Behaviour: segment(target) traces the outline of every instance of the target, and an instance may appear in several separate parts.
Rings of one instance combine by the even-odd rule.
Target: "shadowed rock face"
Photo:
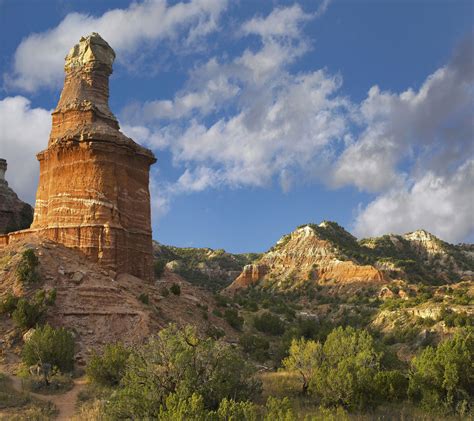
[[[150,213],[149,168],[156,160],[152,152],[142,147],[120,132],[117,120],[109,108],[109,80],[115,55],[113,50],[98,34],[94,33],[75,45],[66,57],[65,68],[65,82],[58,105],[52,115],[52,128],[47,148],[37,155],[40,165],[40,179],[37,194],[33,228],[41,231],[42,235],[70,247],[78,248],[93,260],[114,271],[128,273],[146,280],[153,278],[153,264]]]
[[[8,183],[5,178],[5,174],[7,169],[7,161],[0,158],[0,234],[4,234],[15,231],[24,229],[29,227],[33,219],[33,208],[28,204],[20,200],[16,194],[8,185]]]

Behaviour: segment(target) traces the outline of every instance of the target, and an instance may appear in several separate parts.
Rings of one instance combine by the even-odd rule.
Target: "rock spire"
[[[152,152],[142,147],[120,132],[118,122],[109,107],[109,80],[115,55],[109,44],[96,33],[91,33],[72,48],[65,59],[65,81],[58,104],[52,115],[52,128],[47,149],[37,154],[40,165],[40,179],[37,192],[33,228],[53,240],[78,249],[107,268],[117,272],[125,272],[147,280],[153,279],[153,269],[149,183],[149,168],[156,160]]]

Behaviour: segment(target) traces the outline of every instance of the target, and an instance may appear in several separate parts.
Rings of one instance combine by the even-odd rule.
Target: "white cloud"
[[[328,75],[322,70],[292,76],[286,69],[308,49],[307,41],[300,35],[300,25],[309,18],[298,5],[284,9],[277,9],[265,18],[254,18],[243,25],[244,33],[257,33],[262,43],[256,50],[245,49],[242,54],[228,61],[212,58],[205,64],[193,70],[186,87],[171,100],[161,100],[128,107],[124,114],[127,121],[150,123],[158,120],[161,124],[149,132],[146,143],[153,148],[152,136],[157,136],[171,150],[175,164],[184,164],[185,172],[170,191],[195,191],[218,186],[265,186],[277,175],[284,190],[289,188],[295,175],[302,172],[307,175],[323,168],[324,162],[332,153],[326,149],[331,143],[344,136],[346,129],[343,111],[349,104],[344,98],[332,96],[341,86],[341,77]],[[226,106],[236,111],[228,117],[218,116]],[[210,117],[211,124],[204,123],[204,117]]]
[[[287,181],[292,173],[301,174],[313,169],[324,162],[328,152],[323,150],[332,142],[342,137],[346,129],[344,119],[339,112],[346,104],[339,98],[332,98],[331,94],[339,87],[340,82],[338,78],[330,78],[322,71],[312,73],[302,75],[280,86],[273,86],[275,92],[250,107],[245,107],[236,115],[229,119],[220,119],[209,127],[195,121],[179,136],[168,142],[173,153],[175,161],[205,166],[219,173],[219,177],[210,179],[231,186],[263,186],[269,184],[275,175]],[[208,173],[197,171],[187,175],[197,177],[203,174],[209,179]]]
[[[474,122],[472,115],[474,88],[474,69],[468,58],[472,56],[472,45],[462,44],[449,64],[437,70],[429,76],[418,91],[408,89],[399,94],[383,91],[377,86],[371,88],[366,99],[360,104],[356,118],[363,128],[361,135],[342,154],[334,169],[334,182],[335,186],[354,185],[363,190],[376,191],[383,191],[407,176],[396,167],[402,159],[411,158],[416,160],[415,168],[422,172],[427,170],[444,171],[459,163],[465,156],[466,151],[472,152],[472,135],[474,131]]]
[[[128,57],[133,56],[140,45],[153,41],[179,39],[183,43],[189,43],[217,29],[219,16],[226,6],[226,0],[194,0],[168,5],[165,0],[146,0],[141,3],[133,3],[126,9],[113,9],[98,17],[77,13],[70,13],[54,28],[45,32],[33,34],[22,41],[15,52],[12,75],[5,75],[5,81],[9,87],[18,88],[31,92],[43,86],[58,86],[63,78],[63,68],[64,58],[71,47],[79,41],[80,37],[93,32],[99,32],[118,53],[118,59],[126,61]]]
[[[304,12],[298,4],[296,4],[291,7],[285,8],[276,8],[266,17],[255,17],[244,23],[242,27],[242,32],[245,34],[256,34],[265,39],[276,37],[291,38],[295,38],[300,35],[301,27],[301,22],[311,19],[311,15]]]
[[[29,100],[21,95],[0,100],[0,157],[8,160],[8,168],[6,176],[8,183],[23,200],[33,204],[35,197],[39,173],[39,165],[36,159],[36,154],[47,147],[48,138],[51,125],[51,111],[40,108],[32,108]]]
[[[355,233],[359,236],[377,236],[391,232],[400,234],[422,228],[448,241],[457,242],[472,236],[474,232],[474,218],[473,214],[474,200],[474,193],[472,188],[474,184],[474,161],[470,160],[465,163],[453,174],[449,176],[439,176],[430,171],[412,184],[401,189],[394,189],[380,195],[360,212],[355,221]]]

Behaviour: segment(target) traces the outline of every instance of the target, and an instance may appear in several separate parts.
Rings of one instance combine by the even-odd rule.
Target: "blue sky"
[[[205,246],[237,252],[266,250],[281,236],[302,223],[333,219],[360,237],[424,228],[451,242],[470,241],[474,238],[473,203],[473,7],[471,1],[362,1],[248,1],[200,0],[182,1],[129,1],[0,0],[1,73],[0,108],[0,156],[9,159],[8,180],[22,198],[34,203],[38,169],[34,154],[46,146],[50,128],[50,110],[56,106],[63,79],[63,57],[81,36],[97,30],[117,52],[111,83],[111,106],[126,134],[155,151],[158,161],[152,173],[153,237],[160,242],[182,246]]]

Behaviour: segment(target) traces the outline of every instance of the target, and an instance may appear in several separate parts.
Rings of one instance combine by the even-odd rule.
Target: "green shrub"
[[[245,333],[240,336],[239,341],[240,346],[242,347],[243,351],[250,355],[258,361],[263,362],[269,358],[268,349],[269,351],[270,344],[268,340],[260,336],[254,335],[247,333]]]
[[[34,298],[34,302],[40,305],[49,306],[55,305],[54,304],[57,297],[57,292],[55,288],[54,289],[47,291],[42,289],[37,291],[36,292]]]
[[[0,301],[0,314],[4,314],[11,315],[15,310],[17,306],[19,299],[18,297],[10,293],[6,293],[8,294]]]
[[[30,303],[27,299],[22,298],[17,301],[16,309],[12,312],[12,317],[17,327],[24,330],[31,328],[38,324],[42,318],[44,314],[44,309],[43,305],[36,302]]]
[[[254,318],[254,325],[256,329],[262,332],[267,333],[274,335],[279,335],[283,333],[285,329],[285,326],[278,316],[274,315],[269,312],[265,312],[260,315]]]
[[[148,294],[144,293],[141,293],[138,298],[142,303],[148,305],[149,303],[149,298]]]
[[[465,415],[472,410],[472,400],[474,396],[474,331],[471,327],[457,333],[453,338],[443,341],[435,348],[429,346],[418,356],[412,360],[409,381],[409,394],[412,399],[421,403],[424,408],[433,411],[442,411],[446,413],[457,413],[461,415]]]
[[[102,386],[117,386],[120,382],[125,372],[126,364],[130,354],[130,350],[120,343],[115,344],[108,344],[104,349],[102,355],[95,353],[91,358],[86,368],[86,374],[92,382]]]
[[[16,274],[19,280],[24,284],[30,284],[38,281],[39,277],[37,270],[38,265],[39,261],[33,249],[28,249],[23,252],[20,261],[16,270]]]
[[[44,290],[38,290],[31,302],[24,298],[18,299],[14,310],[12,313],[12,317],[16,325],[21,329],[29,329],[42,321],[42,319],[46,312],[46,307],[49,306],[54,305],[57,293],[55,288],[47,292]]]
[[[244,322],[244,318],[240,317],[238,311],[235,309],[227,308],[224,313],[224,318],[230,326],[237,330],[241,330]]]
[[[160,293],[163,297],[168,297],[170,293],[168,289],[166,287],[162,287],[164,288],[161,288]]]
[[[265,412],[264,421],[292,421],[296,419],[291,407],[290,401],[287,397],[280,399],[270,396],[267,400],[265,408]]]
[[[164,272],[166,264],[167,263],[166,260],[160,259],[154,261],[154,274],[156,279],[160,279]]]
[[[282,366],[288,370],[298,372],[301,377],[302,383],[302,392],[306,393],[309,387],[309,383],[313,377],[317,368],[321,365],[323,357],[322,347],[320,343],[311,340],[307,341],[303,338],[299,339],[293,339],[289,351],[289,356],[282,361]]]
[[[379,401],[402,401],[407,398],[408,381],[408,377],[398,370],[384,370],[377,373],[374,379],[374,383],[379,396]]]
[[[214,410],[218,408],[221,401],[226,398],[241,401],[258,396],[261,389],[261,383],[252,376],[253,370],[243,359],[236,350],[229,345],[209,338],[205,339],[197,336],[196,329],[191,327],[179,328],[173,324],[169,327],[160,331],[157,337],[151,338],[146,345],[133,350],[128,360],[124,376],[117,391],[111,398],[106,407],[109,416],[114,419],[160,419],[160,412],[167,406],[171,395],[178,394],[180,400],[188,400],[184,407],[190,405],[189,399],[194,400],[193,395],[202,397],[202,405],[205,409]]]
[[[340,405],[353,409],[363,409],[374,406],[377,402],[374,379],[380,368],[381,355],[375,349],[373,339],[366,330],[357,330],[351,327],[344,328],[339,327],[329,334],[322,348],[321,361],[314,370],[310,383],[310,390],[320,398],[323,405],[330,406],[336,406]]]
[[[444,321],[447,327],[461,327],[474,326],[474,316],[465,312],[455,312],[451,309],[442,306],[439,318],[437,319]]]
[[[68,372],[73,369],[74,347],[74,339],[72,334],[67,330],[63,328],[55,329],[48,325],[37,328],[29,340],[25,344],[22,353],[22,360],[28,366],[33,365],[39,362],[44,363],[48,363],[57,368],[63,372]]]
[[[229,303],[229,302],[228,298],[220,294],[215,294],[214,297],[216,304],[219,307],[227,307]]]
[[[225,336],[225,331],[222,329],[213,325],[209,325],[209,326],[206,330],[206,336],[212,339],[217,340]]]
[[[170,288],[170,292],[177,296],[179,296],[181,293],[181,289],[179,284],[175,283],[173,283]]]

